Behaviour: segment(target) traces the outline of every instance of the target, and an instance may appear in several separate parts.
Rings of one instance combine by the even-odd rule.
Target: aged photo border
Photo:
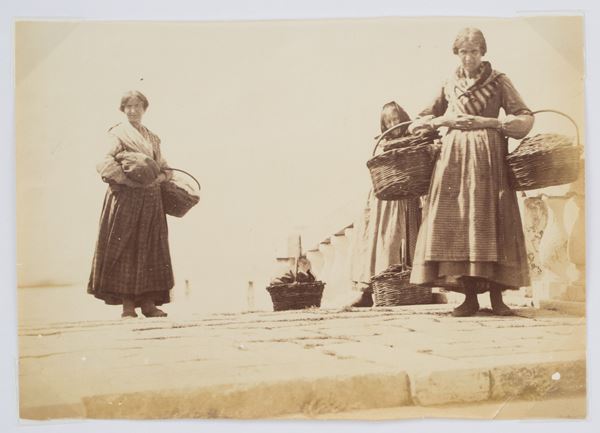
[[[492,423],[488,421],[461,421],[419,420],[369,423],[361,422],[334,422],[260,421],[256,422],[195,420],[191,421],[138,422],[114,421],[57,421],[38,423],[18,421],[18,412],[16,320],[15,227],[15,192],[13,59],[13,22],[15,18],[48,19],[127,20],[162,21],[192,20],[197,21],[344,18],[362,18],[384,16],[518,16],[532,14],[564,14],[580,12],[584,13],[586,52],[586,125],[588,166],[593,168],[599,157],[594,147],[594,138],[600,133],[595,117],[598,94],[597,88],[598,50],[595,41],[600,40],[598,6],[591,1],[532,1],[525,4],[521,1],[505,1],[500,5],[487,5],[480,1],[429,2],[426,6],[416,3],[409,5],[392,1],[361,2],[357,1],[292,1],[286,2],[233,0],[218,2],[203,2],[193,6],[189,1],[126,1],[83,2],[61,0],[51,2],[35,1],[13,2],[2,6],[2,32],[0,40],[3,58],[11,60],[3,65],[0,92],[3,96],[1,122],[2,140],[0,161],[1,226],[0,273],[7,302],[0,326],[3,352],[0,405],[2,412],[0,427],[1,431],[93,431],[196,431],[204,429],[211,431],[236,431],[242,427],[247,431],[303,431],[309,428],[318,431],[328,431],[332,428],[344,428],[350,431],[362,431],[373,428],[379,431],[396,431],[401,428],[417,431],[438,431],[442,428],[452,431],[460,431],[466,427],[494,431],[504,431],[509,428],[515,431],[592,431],[598,428],[598,417],[593,409],[597,407],[598,377],[597,369],[589,367],[588,421],[511,421]],[[593,225],[598,209],[593,199],[593,189],[600,183],[596,169],[587,170],[588,199],[587,210],[588,263],[594,264],[598,248],[595,244],[597,230]],[[598,341],[598,317],[593,313],[599,305],[599,296],[594,293],[594,284],[598,279],[598,270],[588,266],[588,342]],[[597,344],[588,344],[588,365],[598,364]]]

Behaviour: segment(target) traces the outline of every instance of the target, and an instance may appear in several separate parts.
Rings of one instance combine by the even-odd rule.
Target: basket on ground
[[[371,281],[372,285],[375,306],[397,306],[406,305],[429,304],[432,302],[432,288],[411,284],[409,283],[411,269],[404,265],[392,265],[382,272],[372,277]]]
[[[412,135],[399,140],[395,140],[393,148],[371,158],[367,163],[372,178],[374,194],[379,200],[398,200],[427,194],[429,187],[433,170],[435,157],[435,149],[432,142],[439,137],[437,133],[426,135]],[[387,133],[410,122],[403,122],[385,131],[378,139],[373,154],[374,156],[378,146]]]
[[[573,140],[563,135],[557,134],[539,134],[523,139],[518,147],[506,157],[510,181],[512,188],[518,191],[536,189],[571,183],[578,179],[581,154],[581,146],[579,146],[579,133],[577,125],[572,118],[561,112],[554,110],[538,110],[534,114],[549,112],[559,114],[569,119],[575,127],[577,136],[577,145],[574,145]]]
[[[266,288],[271,297],[274,311],[295,310],[313,307],[320,307],[323,292],[325,284],[319,280],[312,282],[299,282],[276,284],[272,284]]]
[[[183,170],[172,168],[166,169],[183,173],[192,178],[198,186],[198,190],[194,191],[190,186],[182,182],[179,182],[173,179],[162,183],[161,186],[161,192],[164,212],[169,215],[177,217],[182,217],[194,206],[200,201],[199,192],[201,188],[200,184],[195,177]]]

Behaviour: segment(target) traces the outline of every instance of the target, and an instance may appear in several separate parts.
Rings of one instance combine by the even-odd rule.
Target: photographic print
[[[584,38],[582,15],[503,17],[435,17],[216,22],[55,21],[18,20],[15,24],[15,76],[18,345],[19,406],[21,419],[345,419],[368,420],[427,418],[507,419],[581,419],[586,417],[585,153]]]

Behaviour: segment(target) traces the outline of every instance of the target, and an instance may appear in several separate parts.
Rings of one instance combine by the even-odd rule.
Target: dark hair
[[[381,116],[380,120],[381,132],[385,132],[388,128],[385,123],[385,118],[386,112],[390,110],[395,111],[399,114],[400,123],[407,122],[411,120],[409,115],[406,112],[399,104],[394,101],[392,101],[385,104],[382,109]],[[405,125],[390,133],[393,136],[399,137],[405,135],[409,125]]]
[[[482,55],[485,55],[487,51],[487,46],[486,41],[482,32],[478,29],[469,27],[461,30],[458,34],[453,44],[453,52],[455,55],[458,54],[459,49],[462,44],[468,41],[473,42],[478,44],[481,51]]]
[[[120,104],[120,111],[124,112],[124,108],[128,101],[133,98],[138,98],[142,103],[145,111],[148,108],[149,104],[148,100],[145,95],[144,95],[140,92],[136,90],[132,90],[127,92],[122,96]]]

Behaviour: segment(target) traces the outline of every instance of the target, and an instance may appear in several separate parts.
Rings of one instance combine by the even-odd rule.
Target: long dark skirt
[[[159,186],[147,188],[131,188],[120,186],[110,186],[106,193],[100,220],[100,228],[88,286],[88,292],[108,304],[115,305],[121,304],[123,297],[132,297],[138,306],[143,298],[152,298],[157,306],[170,301],[170,291],[174,284],[168,241],[168,229]]]

